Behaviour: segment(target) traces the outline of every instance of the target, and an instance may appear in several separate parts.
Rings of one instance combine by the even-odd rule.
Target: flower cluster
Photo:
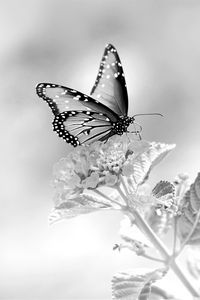
[[[134,173],[133,164],[133,160],[148,147],[148,143],[143,141],[136,141],[132,140],[126,136],[120,137],[117,136],[109,139],[106,143],[102,142],[97,142],[89,146],[82,146],[77,148],[66,157],[61,159],[54,167],[53,172],[54,177],[53,182],[56,192],[55,202],[57,205],[68,199],[75,197],[86,189],[92,190],[102,186],[114,186],[118,183],[120,176],[130,176]]]
[[[53,184],[56,192],[54,197],[55,207],[50,217],[54,221],[64,218],[75,216],[79,214],[91,212],[98,209],[125,209],[129,206],[144,212],[144,207],[150,207],[153,198],[144,191],[144,183],[147,179],[152,168],[170,152],[175,146],[171,145],[140,140],[135,140],[135,136],[127,135],[111,137],[107,142],[96,142],[88,146],[81,146],[76,148],[64,158],[63,158],[54,166],[53,173]]]

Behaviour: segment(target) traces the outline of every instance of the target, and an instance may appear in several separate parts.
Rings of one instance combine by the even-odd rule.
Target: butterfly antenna
[[[142,114],[137,114],[132,117],[142,116],[145,115],[143,116],[150,115],[155,115],[159,116],[164,117],[161,113],[144,113],[146,114],[140,113]]]

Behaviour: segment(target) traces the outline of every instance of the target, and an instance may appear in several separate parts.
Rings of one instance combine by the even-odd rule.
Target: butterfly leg
[[[129,133],[134,133],[137,137],[138,135],[139,140],[143,140],[142,139],[141,135],[139,131],[127,131],[126,134]],[[127,135],[128,139],[129,139],[129,138]]]
[[[127,133],[132,133],[136,134],[139,138],[140,141],[142,139],[141,134],[140,134],[142,130],[142,126],[135,122],[133,123],[134,127],[135,130],[133,131],[127,131]],[[139,128],[139,130],[137,129],[135,125],[137,125]]]

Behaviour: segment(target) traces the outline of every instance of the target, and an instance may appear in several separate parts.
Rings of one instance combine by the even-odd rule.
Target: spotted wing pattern
[[[116,122],[119,116],[108,107],[104,105],[97,100],[74,89],[59,85],[55,84],[47,83],[41,83],[36,86],[36,91],[39,97],[43,98],[48,104],[52,110],[52,112],[56,115],[62,112],[72,110],[79,110],[94,111],[104,113],[113,121],[111,122]]]
[[[102,103],[111,109],[118,115],[127,116],[128,110],[128,97],[125,79],[123,70],[119,56],[115,47],[110,44],[108,44],[105,49],[100,65],[98,74],[94,85],[92,89],[91,94],[93,96],[97,99]]]
[[[53,128],[58,134],[61,137],[68,143],[72,144],[74,146],[80,145],[84,143],[89,144],[97,140],[101,140],[102,141],[107,139],[114,134],[112,130],[114,123],[118,121],[118,116],[112,110],[91,97],[72,89],[59,85],[47,83],[41,83],[36,86],[36,91],[39,97],[43,98],[43,100],[47,102],[55,116],[53,123]]]
[[[56,116],[53,122],[54,131],[56,131],[60,137],[62,137],[67,143],[71,143],[74,146],[85,144],[89,144],[93,142],[98,140],[103,141],[107,139],[114,134],[113,129],[112,123],[108,117],[102,113],[98,113],[89,111],[68,111],[60,114]]]

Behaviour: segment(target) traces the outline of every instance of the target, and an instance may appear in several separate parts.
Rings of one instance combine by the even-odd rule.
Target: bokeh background
[[[1,135],[1,183],[0,196],[1,201],[0,220],[1,241],[0,254],[0,300],[30,300],[111,299],[110,281],[114,273],[129,268],[143,266],[152,267],[151,263],[135,256],[127,251],[119,253],[112,250],[113,245],[121,240],[118,234],[120,221],[122,217],[119,213],[101,212],[58,223],[52,226],[48,226],[48,215],[52,207],[52,190],[50,183],[53,164],[73,149],[56,136],[51,129],[52,114],[45,102],[38,98],[35,93],[35,85],[39,82],[49,82],[62,84],[89,93],[96,77],[99,64],[106,43],[113,43],[119,52],[125,72],[129,95],[130,106],[129,115],[136,113],[161,112],[166,117],[140,117],[139,122],[143,128],[143,139],[177,144],[176,150],[153,171],[151,178],[152,184],[161,179],[173,180],[177,173],[188,172],[193,180],[200,167],[200,2],[196,1],[112,0],[32,0],[4,1],[0,0],[0,70],[1,94],[0,125]],[[176,282],[171,272],[162,284],[183,299],[191,299],[180,282]]]

